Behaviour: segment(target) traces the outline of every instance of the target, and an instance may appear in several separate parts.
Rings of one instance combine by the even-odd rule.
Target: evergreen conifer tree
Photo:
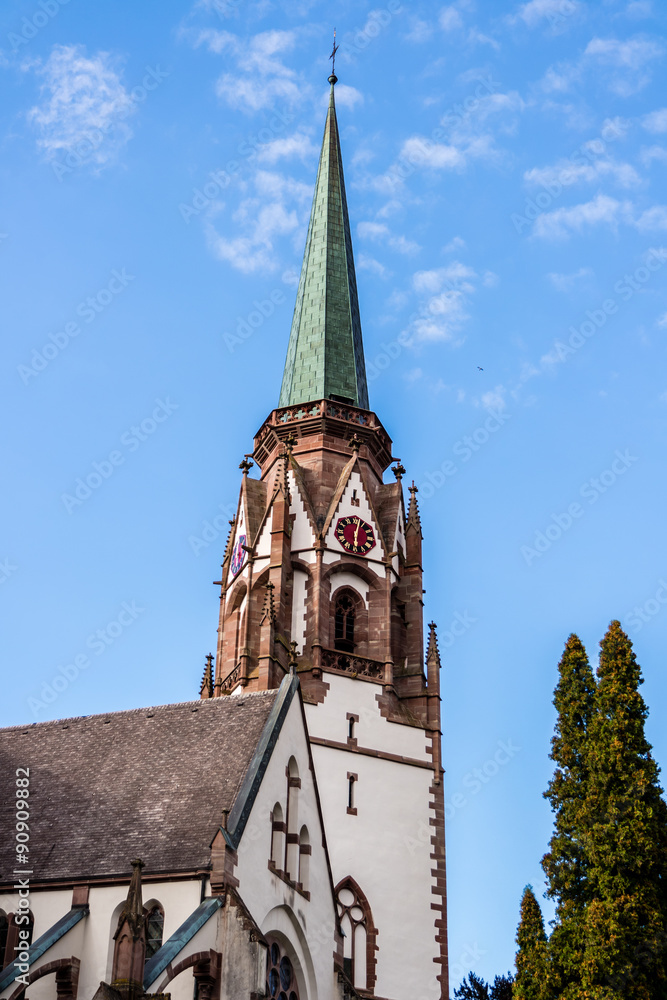
[[[465,976],[459,987],[454,992],[454,996],[455,1000],[489,1000],[489,985],[480,977],[471,971],[466,979]]]
[[[548,995],[548,964],[547,941],[541,910],[531,886],[526,886],[522,897],[520,919],[516,938],[518,949],[516,956],[516,975],[513,987],[513,999],[518,1000],[544,1000]]]
[[[558,714],[550,757],[556,765],[553,777],[545,794],[554,812],[554,830],[547,853],[541,861],[548,885],[547,895],[557,901],[555,925],[549,939],[552,989],[550,995],[567,996],[570,984],[574,987],[574,997],[580,977],[584,946],[583,935],[585,909],[588,899],[587,866],[583,843],[582,819],[587,791],[586,741],[594,704],[596,684],[584,646],[576,635],[572,634],[568,638],[559,666],[559,678],[554,695],[554,704]]]
[[[506,976],[495,976],[494,983],[489,990],[489,1000],[512,1000],[514,976],[509,972]]]
[[[638,689],[643,682],[631,643],[615,620],[602,641],[594,712],[589,726],[585,764],[587,771],[587,792],[582,819],[589,900],[586,909],[586,948],[582,969],[582,989],[579,995],[600,1000],[663,1000],[667,995],[667,925],[666,921],[667,851],[667,811],[658,781],[659,771],[644,733],[647,709]]]

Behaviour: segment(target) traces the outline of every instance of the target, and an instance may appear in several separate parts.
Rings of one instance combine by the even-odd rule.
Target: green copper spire
[[[369,408],[357,290],[334,95],[336,76],[332,74],[330,99],[304,256],[279,402],[280,407],[327,398],[336,398],[365,409]]]

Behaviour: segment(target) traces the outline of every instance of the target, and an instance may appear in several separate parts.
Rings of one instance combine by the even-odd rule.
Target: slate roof
[[[220,824],[222,810],[232,808],[279,693],[275,690],[249,694],[0,729],[0,829],[7,832],[14,827],[15,772],[18,767],[30,767],[30,858],[33,881],[115,875],[128,876],[130,859],[139,856],[145,861],[145,873],[188,871],[209,866],[210,844]],[[0,882],[13,882],[14,858],[12,837],[4,835],[0,839]]]

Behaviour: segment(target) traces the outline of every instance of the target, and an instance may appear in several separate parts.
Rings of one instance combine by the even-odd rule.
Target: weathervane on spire
[[[332,52],[329,58],[332,60],[332,72],[331,76],[329,80],[334,83],[336,82],[335,69],[335,62],[336,54],[339,48],[339,47],[336,43],[336,30],[334,27],[334,34],[333,47]]]

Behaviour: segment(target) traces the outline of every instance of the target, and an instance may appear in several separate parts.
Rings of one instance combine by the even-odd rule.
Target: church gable
[[[238,508],[227,551],[227,564],[225,568],[225,578],[227,587],[238,577],[245,575],[248,561],[246,547],[252,547],[255,543],[265,517],[267,502],[267,486],[263,481],[251,479],[245,474],[241,490]]]
[[[315,546],[315,521],[310,500],[298,468],[294,462],[289,473],[289,480],[291,499],[290,512],[294,519],[292,523],[291,549],[293,553],[299,553],[310,550]]]
[[[370,493],[367,489],[358,463],[354,461],[346,469],[347,476],[342,489],[332,503],[325,527],[325,546],[337,553],[343,551],[340,540],[341,534],[345,532],[346,522],[351,526],[348,530],[350,541],[354,542],[354,526],[360,523],[369,525],[372,530],[371,547],[365,552],[359,551],[373,561],[383,561],[386,556],[382,527],[374,508]],[[342,534],[346,539],[348,534]]]

